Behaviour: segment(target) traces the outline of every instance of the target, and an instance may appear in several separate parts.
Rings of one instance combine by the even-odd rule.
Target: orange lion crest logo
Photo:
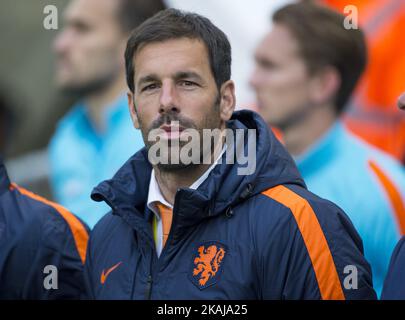
[[[215,281],[214,279],[217,277],[224,259],[226,252],[225,247],[217,243],[211,243],[207,245],[202,245],[198,247],[198,254],[195,255],[193,262],[192,281],[201,289],[212,285]]]

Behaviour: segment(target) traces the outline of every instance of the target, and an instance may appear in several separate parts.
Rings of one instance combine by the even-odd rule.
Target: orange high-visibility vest
[[[405,162],[405,113],[398,110],[396,103],[400,94],[405,91],[405,1],[391,0],[352,0],[348,1],[336,0],[321,0],[343,14],[345,5],[353,5],[357,7],[360,27],[365,31],[368,45],[368,67],[357,88],[345,118],[348,127],[356,134],[373,144],[390,153],[402,161]]]

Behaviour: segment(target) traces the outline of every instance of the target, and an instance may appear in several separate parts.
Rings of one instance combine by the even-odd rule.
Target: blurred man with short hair
[[[344,28],[344,16],[325,7],[309,2],[304,2],[285,6],[276,12],[273,17],[274,27],[265,37],[257,49],[255,56],[256,68],[250,81],[257,94],[258,105],[263,116],[269,125],[277,127],[281,130],[287,150],[294,156],[301,174],[311,191],[338,204],[349,215],[364,242],[365,255],[372,267],[375,290],[380,293],[392,251],[400,236],[405,230],[405,211],[404,206],[405,176],[404,169],[391,157],[367,144],[350,133],[340,121],[340,117],[354,88],[366,65],[366,47],[362,31],[354,29],[348,30]]]
[[[57,58],[57,68],[56,77],[59,88],[65,92],[79,97],[79,101],[60,122],[50,144],[51,181],[56,199],[74,212],[92,227],[107,210],[105,206],[91,202],[90,193],[93,186],[104,179],[110,178],[128,157],[144,145],[139,131],[133,131],[127,108],[125,90],[125,77],[124,56],[125,44],[131,30],[151,15],[164,8],[162,0],[73,0],[65,11],[65,26],[54,42],[54,48]]]

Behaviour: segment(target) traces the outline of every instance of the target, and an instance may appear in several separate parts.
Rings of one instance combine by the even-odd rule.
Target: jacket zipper
[[[155,257],[156,253],[154,247],[151,248],[150,257],[149,274],[147,279],[147,283],[145,297],[146,300],[151,300],[152,291],[153,283],[153,273],[155,262],[156,264]]]
[[[148,276],[147,285],[146,296],[146,300],[151,300],[152,287],[153,281],[152,275],[150,275]]]
[[[156,251],[154,244],[152,248],[151,246],[150,258],[149,273],[147,280],[147,287],[145,297],[146,300],[151,300],[153,284],[154,280],[153,282],[154,276],[153,278],[155,268],[157,263],[156,258],[157,257],[156,252]]]
[[[147,287],[146,294],[145,296],[146,300],[151,300],[152,291],[153,283],[153,275],[155,270],[156,272],[156,268],[159,267],[160,269],[161,260],[162,256],[164,256],[165,251],[166,251],[172,236],[172,232],[170,232],[166,245],[163,249],[158,260],[154,261],[154,254],[156,254],[155,249],[152,249],[152,254],[151,263],[150,268],[151,266],[151,271],[148,277],[147,282]],[[173,209],[173,215],[175,211],[176,210],[174,210],[178,201],[178,194],[176,194],[175,199],[175,205]],[[154,262],[157,264],[154,266]]]

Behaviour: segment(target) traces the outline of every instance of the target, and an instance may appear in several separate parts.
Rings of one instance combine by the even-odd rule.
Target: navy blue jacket
[[[104,181],[93,190],[92,198],[97,201],[105,201],[113,209],[95,227],[90,238],[85,269],[89,298],[102,299],[347,299],[375,299],[375,293],[372,287],[371,270],[363,255],[362,241],[345,213],[335,205],[314,195],[307,190],[292,159],[258,115],[250,111],[237,111],[227,124],[230,129],[256,129],[256,171],[249,175],[237,175],[237,168],[243,164],[218,164],[199,188],[195,190],[184,188],[178,190],[175,197],[172,227],[166,244],[159,258],[156,253],[151,226],[152,214],[146,205],[151,169],[146,150],[142,149],[129,159],[111,180]],[[356,281],[348,280],[345,288],[345,277],[353,275],[350,265],[355,269]],[[245,154],[247,154],[247,144],[245,140]]]
[[[383,289],[381,299],[386,300],[405,300],[405,235],[398,243],[394,250],[392,255],[388,272],[385,280]]]
[[[0,299],[80,299],[84,291],[84,281],[83,272],[86,248],[88,239],[88,228],[72,214],[62,207],[38,196],[10,182],[5,167],[0,160]],[[44,282],[55,287],[46,289]],[[49,282],[51,275],[58,275]],[[48,266],[56,266],[57,274],[54,267],[46,268]]]

